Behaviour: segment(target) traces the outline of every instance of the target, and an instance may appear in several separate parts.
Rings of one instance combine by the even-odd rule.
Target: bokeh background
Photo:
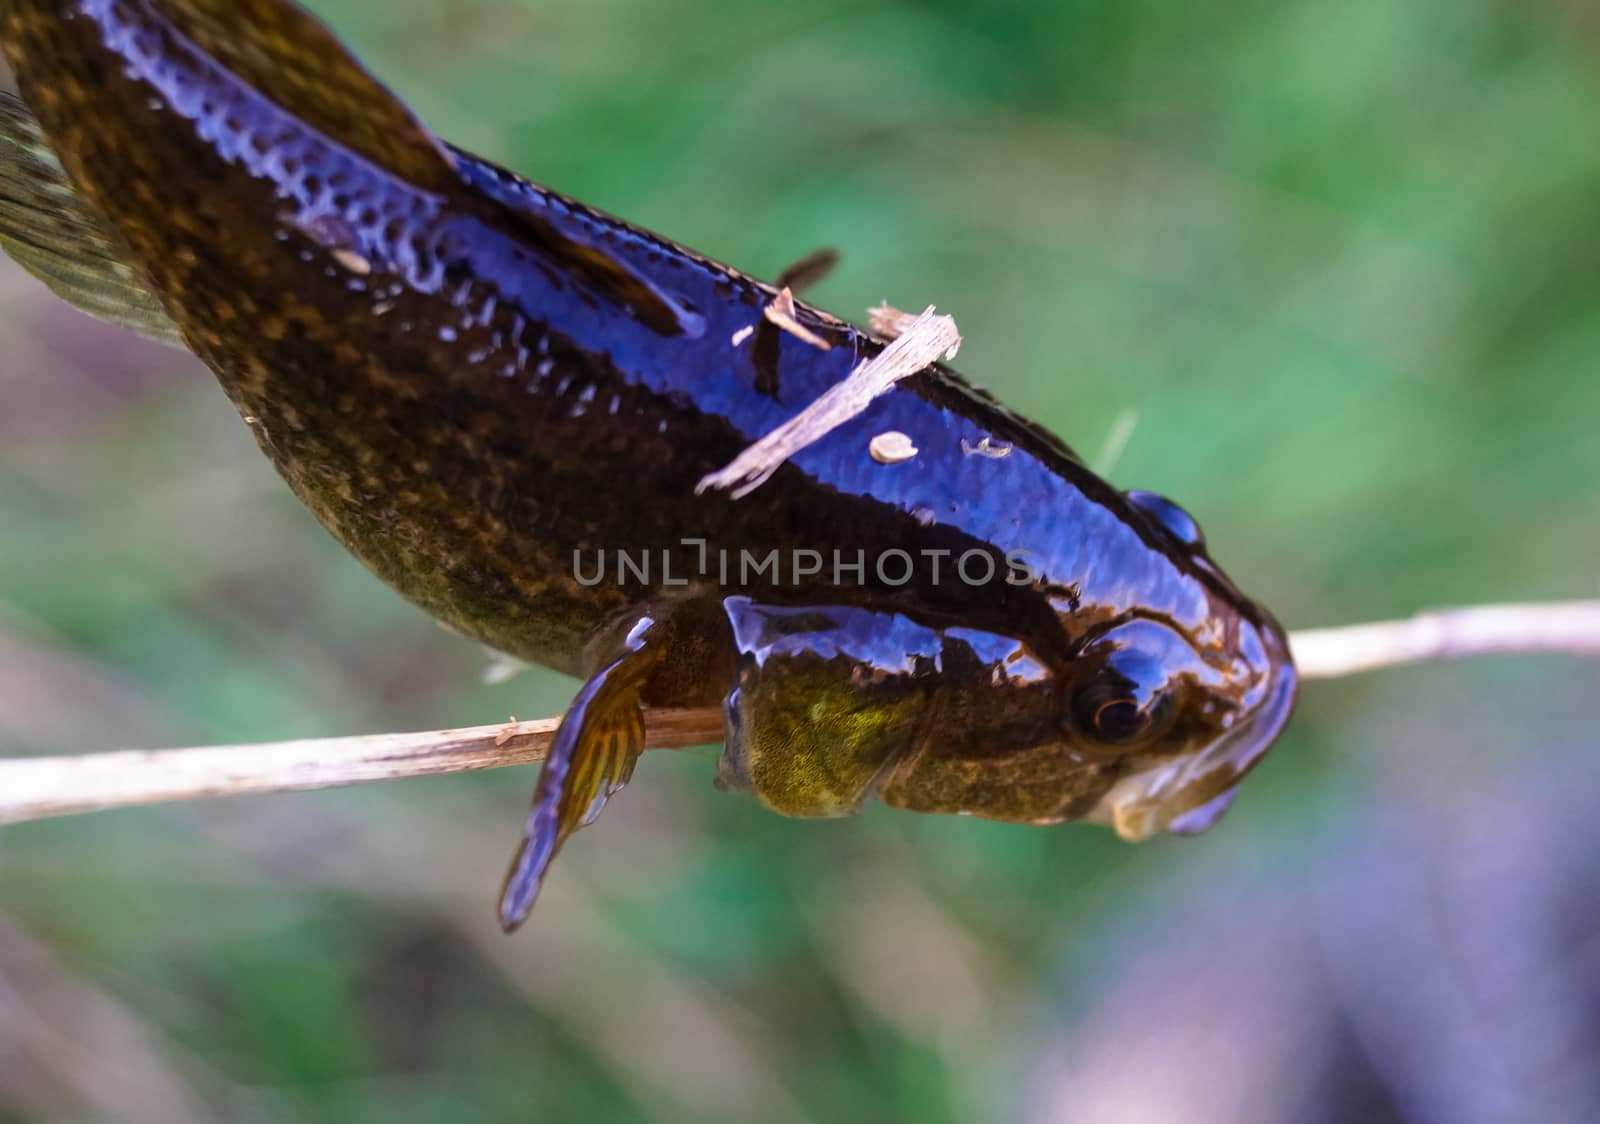
[[[1097,828],[1028,829],[875,810],[843,823],[790,823],[713,789],[707,755],[652,753],[597,829],[567,848],[529,929],[504,939],[490,906],[535,778],[530,770],[98,815],[0,831],[0,1121],[1116,1121],[1576,1121],[1600,1119],[1600,672],[1554,656],[1418,668],[1308,687],[1295,725],[1210,836],[1127,847]],[[849,316],[880,300],[954,311],[966,334],[962,368],[1103,464],[1119,484],[1169,492],[1199,516],[1226,568],[1293,627],[1355,622],[1450,603],[1600,594],[1600,16],[1583,0],[1279,0],[1267,2],[552,0],[318,0],[313,4],[444,136],[766,277],[820,244],[845,254],[816,300]],[[560,713],[575,684],[540,671],[488,686],[484,652],[440,630],[361,570],[298,508],[197,363],[81,317],[0,262],[0,754],[26,755],[435,727]]]

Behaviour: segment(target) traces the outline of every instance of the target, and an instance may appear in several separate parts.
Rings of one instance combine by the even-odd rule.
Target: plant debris
[[[964,437],[961,442],[961,447],[964,455],[976,455],[994,459],[1000,459],[1009,456],[1014,446],[996,443],[988,436],[984,436],[978,443],[972,444]]]
[[[791,289],[785,286],[779,292],[775,299],[763,309],[766,319],[792,335],[824,351],[832,350],[831,344],[798,321],[794,297]]]
[[[697,494],[713,489],[730,491],[735,499],[743,498],[761,486],[787,460],[862,412],[868,405],[899,381],[921,371],[956,350],[962,340],[953,317],[938,315],[930,305],[875,357],[859,365],[847,378],[827,390],[797,415],[749,446],[727,466],[702,478],[696,488]]]

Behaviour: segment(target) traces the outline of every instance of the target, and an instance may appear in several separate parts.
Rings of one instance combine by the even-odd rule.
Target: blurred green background
[[[1600,1120],[1600,860],[1597,666],[1550,656],[1409,669],[1307,688],[1299,717],[1225,822],[1203,839],[1126,847],[1098,828],[1031,829],[873,810],[849,822],[787,822],[713,789],[705,755],[653,753],[597,829],[567,848],[529,929],[504,939],[491,904],[535,778],[530,770],[100,815],[0,830],[0,1121],[1166,1121]],[[313,5],[443,136],[763,277],[821,244],[845,254],[816,301],[855,318],[876,301],[953,311],[966,334],[960,367],[1093,458],[1136,416],[1113,480],[1173,495],[1197,514],[1227,570],[1294,628],[1386,617],[1437,604],[1600,594],[1600,16],[1582,0],[1289,0],[1190,5],[1152,0],[949,0],[764,4],[707,0],[319,0]],[[560,713],[575,685],[539,671],[490,687],[485,653],[437,628],[360,569],[296,505],[198,363],[84,319],[0,261],[0,754],[60,753],[448,726]]]

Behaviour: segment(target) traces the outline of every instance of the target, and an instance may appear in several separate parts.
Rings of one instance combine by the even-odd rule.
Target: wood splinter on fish
[[[744,498],[765,483],[787,460],[855,417],[898,382],[931,366],[960,347],[961,337],[953,317],[936,314],[931,304],[876,356],[858,366],[851,374],[819,396],[804,410],[751,445],[726,467],[702,478],[696,488],[697,495],[713,489],[729,490],[734,499]]]
[[[883,302],[869,309],[869,323],[873,331],[889,340],[894,340],[905,334],[918,321],[918,316]],[[958,335],[954,345],[942,356],[947,361],[952,361],[958,357],[961,340]]]
[[[791,287],[782,287],[774,300],[763,309],[763,314],[767,320],[790,334],[823,351],[828,351],[833,348],[830,343],[799,322],[794,296]]]

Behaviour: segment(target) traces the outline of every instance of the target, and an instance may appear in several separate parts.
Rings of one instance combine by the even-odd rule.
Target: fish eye
[[[1076,688],[1071,702],[1069,721],[1075,732],[1102,746],[1127,747],[1157,738],[1169,729],[1175,715],[1175,694],[1158,662],[1133,651],[1123,650],[1111,654],[1100,668]]]
[[[1102,703],[1095,712],[1091,721],[1095,731],[1102,740],[1112,744],[1123,744],[1137,740],[1144,735],[1151,722],[1151,715],[1132,698],[1121,698]]]
[[[1196,520],[1178,504],[1156,493],[1136,490],[1125,493],[1131,503],[1153,519],[1161,526],[1185,544],[1196,547],[1204,546],[1204,535]]]
[[[1133,694],[1115,694],[1116,687],[1109,690],[1102,687],[1082,691],[1074,704],[1074,724],[1080,733],[1105,746],[1126,747],[1150,740],[1165,732],[1170,725],[1174,710],[1171,691],[1163,690],[1144,703]]]

